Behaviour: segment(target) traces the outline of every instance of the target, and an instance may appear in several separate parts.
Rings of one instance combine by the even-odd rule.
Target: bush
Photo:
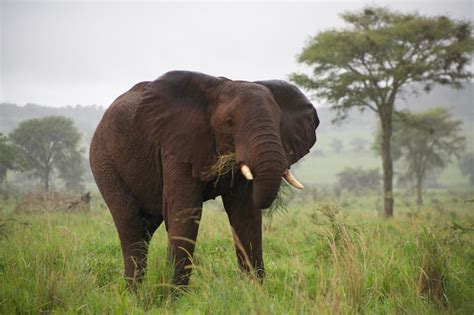
[[[346,168],[337,174],[338,180],[338,186],[340,190],[346,190],[351,192],[358,193],[377,190],[380,188],[381,176],[379,173],[378,169],[373,169],[351,168]]]

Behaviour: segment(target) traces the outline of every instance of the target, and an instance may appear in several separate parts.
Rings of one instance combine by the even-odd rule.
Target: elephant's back
[[[140,82],[132,87],[132,88],[118,97],[114,101],[106,111],[96,129],[92,142],[101,142],[101,151],[107,151],[112,152],[120,149],[130,141],[136,140],[137,139],[131,139],[137,137],[133,123],[133,118],[142,93],[145,87],[150,82]]]
[[[118,97],[110,106],[105,113],[100,125],[105,125],[105,127],[114,129],[114,131],[119,132],[127,132],[133,129],[132,124],[134,115],[140,101],[142,93],[149,82],[140,82],[134,86],[128,91]]]

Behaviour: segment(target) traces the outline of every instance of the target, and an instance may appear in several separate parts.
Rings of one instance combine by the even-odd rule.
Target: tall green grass
[[[426,209],[418,211],[407,210],[391,220],[385,220],[372,209],[364,211],[362,200],[353,207],[345,207],[333,202],[289,204],[287,213],[273,215],[271,228],[264,228],[264,250],[267,276],[262,286],[238,271],[230,228],[225,213],[215,206],[207,207],[204,212],[194,260],[195,267],[188,292],[179,295],[173,294],[174,289],[170,283],[172,270],[165,261],[167,240],[164,227],[160,227],[151,244],[149,267],[145,282],[135,294],[127,291],[122,275],[122,257],[114,225],[108,211],[97,206],[90,213],[82,214],[56,212],[25,215],[11,213],[6,206],[0,213],[0,314],[49,312],[58,314],[71,313],[90,313],[139,314],[147,312],[159,314],[192,314],[197,313],[230,314],[344,314],[361,313],[390,314],[395,313],[418,314],[445,313],[474,314],[474,224],[472,206],[459,204],[445,211]],[[453,210],[457,216],[449,215]]]

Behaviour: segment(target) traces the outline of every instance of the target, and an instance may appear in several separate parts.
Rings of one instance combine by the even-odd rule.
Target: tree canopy
[[[82,152],[79,148],[80,134],[74,126],[72,120],[61,116],[50,116],[39,119],[33,119],[22,122],[10,135],[15,144],[22,150],[27,162],[28,168],[34,176],[39,178],[44,186],[45,190],[49,190],[50,186],[51,177],[55,169],[59,171],[62,178],[68,180],[81,182],[83,170],[81,163],[81,156]],[[75,176],[71,179],[70,174]]]
[[[312,75],[294,74],[290,78],[299,85],[316,91],[316,95],[330,102],[333,108],[339,110],[340,118],[345,118],[348,109],[355,106],[365,107],[377,111],[383,111],[385,106],[392,103],[399,91],[410,83],[423,82],[425,90],[429,91],[435,83],[461,88],[464,81],[473,76],[466,67],[470,63],[474,42],[471,36],[472,27],[469,22],[453,20],[445,16],[431,17],[421,16],[417,13],[405,14],[378,7],[345,13],[341,16],[352,28],[322,32],[312,38],[299,55],[298,61],[312,67]]]

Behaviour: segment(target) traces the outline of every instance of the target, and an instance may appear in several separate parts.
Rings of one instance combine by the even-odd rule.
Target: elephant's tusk
[[[253,180],[253,175],[250,169],[247,165],[243,164],[241,166],[241,171],[243,175],[246,179],[250,181]]]
[[[283,175],[285,179],[289,184],[298,189],[303,189],[304,187],[293,175],[289,170],[286,170]]]

